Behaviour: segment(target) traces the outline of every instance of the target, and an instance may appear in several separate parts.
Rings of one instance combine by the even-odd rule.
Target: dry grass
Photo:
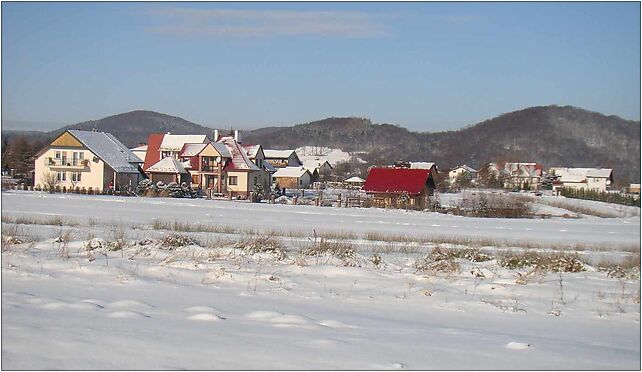
[[[38,218],[23,216],[2,216],[2,222],[9,223],[27,225],[40,225],[63,226],[77,226],[80,224],[77,222],[72,220],[66,219],[60,216],[52,216],[45,218]]]
[[[313,243],[311,246],[301,251],[302,255],[319,257],[322,256],[332,256],[340,259],[347,260],[354,258],[357,253],[351,243],[346,242],[326,240],[324,237]]]
[[[234,248],[241,249],[247,253],[251,254],[264,253],[272,253],[278,261],[282,260],[286,258],[285,246],[280,240],[270,235],[254,235],[246,238],[234,244]]]

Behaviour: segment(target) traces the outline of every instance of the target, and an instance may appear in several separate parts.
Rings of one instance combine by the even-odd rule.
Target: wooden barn
[[[425,209],[428,205],[429,197],[434,195],[435,183],[433,178],[434,168],[426,169],[396,168],[372,168],[369,172],[363,188],[366,193],[373,196],[373,205],[377,207],[392,208],[400,208]]]

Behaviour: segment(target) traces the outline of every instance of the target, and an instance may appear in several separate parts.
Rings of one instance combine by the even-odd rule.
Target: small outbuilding
[[[364,185],[365,181],[365,180],[357,176],[356,176],[346,179],[344,182],[350,186],[354,188],[360,188]]]
[[[169,156],[162,159],[147,169],[147,173],[152,182],[156,182],[161,181],[166,184],[173,182],[180,184],[183,182],[190,184],[190,175],[183,163],[173,157]]]
[[[279,188],[298,189],[304,189],[309,187],[311,183],[312,176],[310,172],[303,167],[283,167],[285,168],[280,168],[274,173],[273,178],[273,182],[275,182]]]
[[[420,169],[400,168],[396,167],[394,168],[372,168],[369,173],[364,185],[363,190],[368,194],[373,196],[373,203],[375,207],[425,209],[429,204],[429,197],[434,195],[435,183],[433,177],[433,168],[425,169]]]

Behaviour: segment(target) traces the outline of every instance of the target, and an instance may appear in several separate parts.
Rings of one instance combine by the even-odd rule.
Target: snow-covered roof
[[[181,156],[186,157],[197,156],[207,145],[207,143],[185,143],[181,151],[180,157]]]
[[[273,165],[268,162],[263,162],[263,166],[265,170],[272,173],[277,171],[277,168],[273,166]]]
[[[436,164],[433,162],[410,162],[410,169],[431,169]]]
[[[264,149],[264,154],[266,158],[271,158],[269,159],[277,158],[281,158],[286,159],[294,152],[296,151],[292,150],[280,150]]]
[[[584,182],[587,177],[602,178],[610,178],[612,174],[612,169],[606,168],[574,168],[554,167],[549,170],[549,173],[554,173],[555,175],[560,177],[558,181],[565,182]]]
[[[217,142],[212,142],[212,146],[220,153],[222,157],[227,158],[232,158],[232,156],[228,148],[225,144]]]
[[[175,158],[170,156],[171,157],[166,157],[162,159],[147,169],[147,172],[172,173],[179,173],[181,174],[188,173],[183,164]]]
[[[279,168],[273,176],[274,177],[278,178],[283,177],[290,177],[299,178],[305,174],[306,172],[309,173],[309,171],[303,167],[282,167],[284,168]]]
[[[261,170],[248,158],[246,151],[233,137],[229,136],[224,136],[226,137],[221,137],[217,143],[224,146],[227,150],[230,155],[231,161],[226,165],[226,169],[249,170]]]
[[[459,169],[462,169],[467,172],[472,173],[477,173],[478,171],[473,168],[466,165],[461,165],[456,167],[452,169],[451,168],[451,172]]]
[[[147,151],[147,145],[143,145],[130,149],[132,152],[135,151]]]
[[[93,153],[101,159],[115,171],[121,173],[139,173],[138,169],[136,165],[131,163],[140,163],[141,159],[135,155],[123,144],[110,133],[90,131],[73,130],[69,130],[70,133]]]
[[[250,159],[254,159],[256,156],[258,152],[258,151],[261,147],[261,145],[243,145],[243,147],[246,151]]]
[[[303,162],[303,167],[307,169],[311,172],[322,167],[323,165],[327,163],[327,165],[331,168],[333,167],[325,160],[306,160],[304,161]]]
[[[344,182],[353,183],[361,183],[365,182],[365,180],[357,176],[355,176],[350,178],[349,178],[344,181]]]
[[[180,151],[186,143],[206,143],[207,139],[206,135],[179,135],[165,134],[159,148],[162,151]]]

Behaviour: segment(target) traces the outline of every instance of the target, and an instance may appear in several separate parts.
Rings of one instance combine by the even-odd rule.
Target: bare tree
[[[51,193],[53,193],[55,188],[58,184],[59,183],[56,172],[46,171],[43,177],[43,181],[45,189],[46,189]]]

